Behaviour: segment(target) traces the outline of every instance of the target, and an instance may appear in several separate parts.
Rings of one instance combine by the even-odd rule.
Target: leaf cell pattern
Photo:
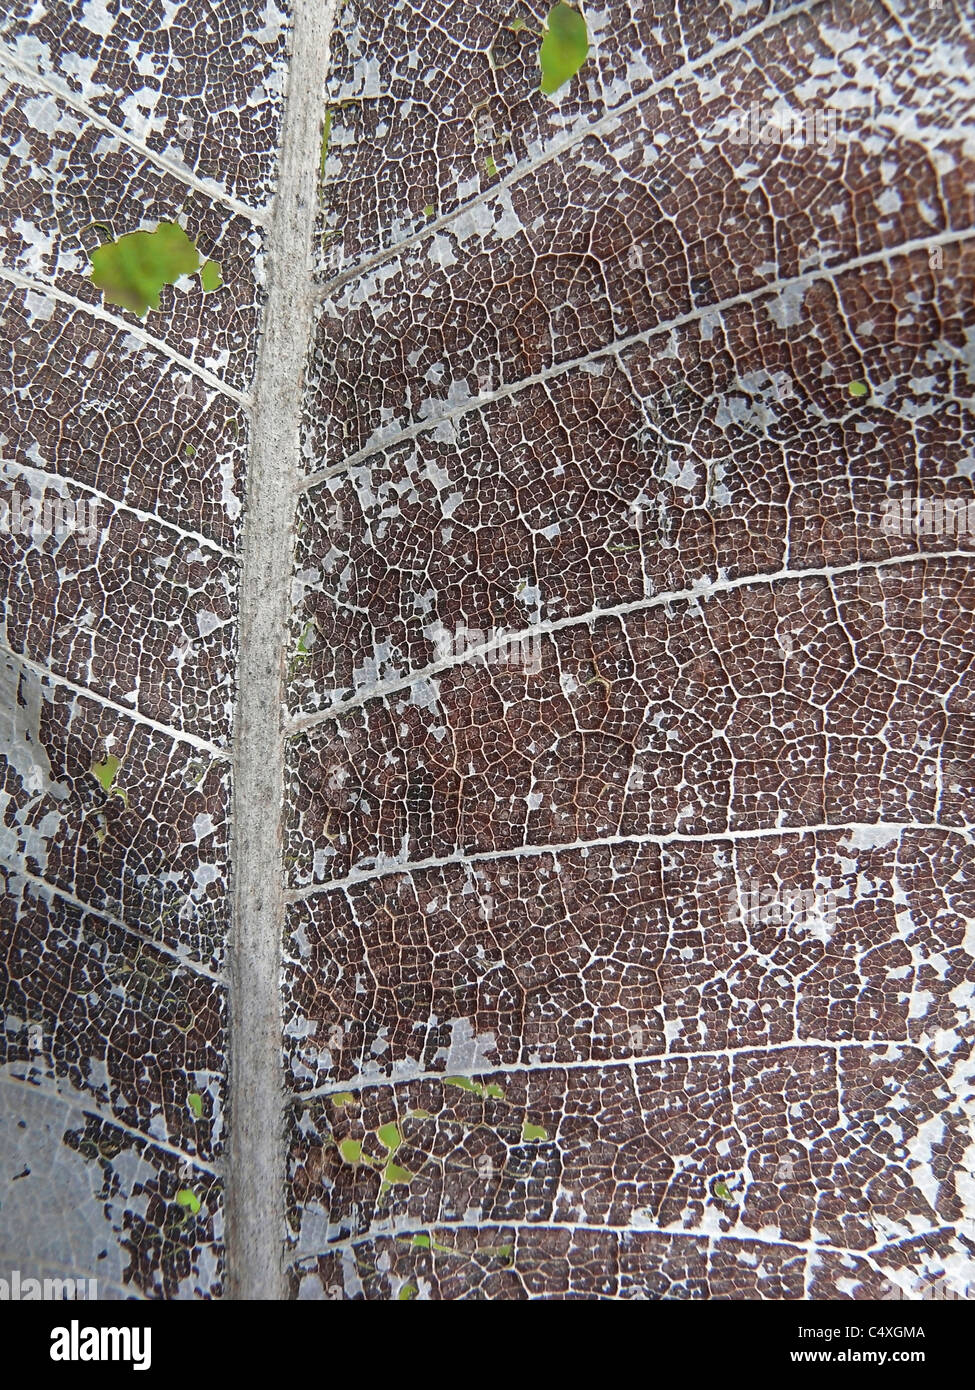
[[[283,96],[287,18],[273,5],[220,18],[206,5],[121,5],[81,0],[76,5],[8,6],[0,29],[0,134],[5,232],[0,242],[0,304],[7,347],[0,371],[4,524],[2,528],[2,977],[0,981],[0,1263],[41,1276],[97,1279],[102,1297],[218,1298],[226,1283],[223,1156],[226,1144],[231,752],[239,559],[250,412],[264,274],[266,207],[272,192]],[[105,303],[90,279],[90,255],[103,239],[177,217],[222,269],[223,288],[206,296],[181,284],[164,290],[160,311],[143,320]],[[111,757],[119,764],[113,784],[102,786],[92,770]],[[196,1195],[196,1211],[177,1199],[184,1189]]]
[[[308,281],[313,302],[296,451],[273,476],[296,494],[288,616],[281,633],[284,806],[267,805],[268,841],[283,840],[280,987],[282,1112],[266,1123],[283,1156],[285,1191],[267,1202],[266,1237],[284,1261],[287,1296],[306,1299],[909,1299],[930,1278],[975,1284],[973,1103],[973,526],[933,524],[969,516],[975,440],[975,30],[954,0],[774,0],[757,4],[614,0],[587,14],[589,58],[553,100],[538,93],[541,13],[517,0],[428,4],[337,4],[321,91],[320,187]],[[103,1297],[219,1298],[234,1281],[231,1059],[246,1022],[234,1000],[233,841],[241,578],[269,276],[289,250],[274,241],[274,210],[289,199],[282,142],[303,4],[17,3],[0,20],[2,450],[0,718],[0,1263],[56,1276],[98,1277]],[[178,219],[224,284],[177,283],[143,320],[105,301],[88,276],[99,242]],[[807,117],[802,141],[751,137],[782,103]],[[924,499],[932,525],[886,525],[890,499]],[[91,523],[64,531],[11,521],[47,507]]]
[[[973,33],[948,6],[609,6],[589,17],[592,58],[558,103],[537,100],[537,16],[518,8],[451,5],[433,26],[419,8],[346,7],[334,47],[322,231],[322,303],[311,359],[290,630],[285,1059],[294,1104],[289,1154],[293,1287],[301,1298],[904,1298],[927,1276],[971,1269],[971,988],[970,535],[896,533],[881,523],[887,497],[971,498],[972,181],[970,84],[956,77]],[[728,137],[735,110],[832,109],[833,140],[744,145]],[[800,929],[753,904],[800,890],[824,910]],[[398,1133],[391,1183],[381,1133]]]

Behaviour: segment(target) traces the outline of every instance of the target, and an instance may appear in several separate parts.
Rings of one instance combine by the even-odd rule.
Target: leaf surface
[[[0,1116],[5,1247],[120,1297],[605,1298],[880,1299],[967,1267],[972,1019],[972,529],[944,527],[972,498],[975,223],[972,29],[950,6],[826,3],[555,7],[543,40],[502,0],[400,8],[367,0],[221,12],[191,0],[164,44],[155,10],[71,0],[57,14],[16,0],[0,23],[0,149],[5,160],[0,310],[13,351],[2,364],[2,927]]]
[[[199,254],[183,228],[176,223],[162,222],[152,231],[137,231],[126,234],[111,242],[102,244],[92,254],[92,283],[104,293],[106,301],[130,309],[141,319],[150,308],[159,309],[161,289],[167,285],[174,285],[182,276],[194,273],[200,267]],[[204,288],[216,288],[216,282],[204,284]],[[212,279],[208,273],[204,281]]]
[[[586,23],[582,14],[571,5],[560,3],[553,7],[547,19],[539,54],[542,75],[540,89],[546,95],[554,94],[579,71],[586,59],[588,52],[588,35]]]

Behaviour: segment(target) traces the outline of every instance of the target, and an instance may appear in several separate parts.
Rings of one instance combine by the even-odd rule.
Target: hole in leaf
[[[107,755],[103,762],[92,762],[90,770],[107,794],[118,796],[123,802],[128,808],[128,800],[126,792],[114,785],[119,770],[121,766],[121,760],[113,755]]]
[[[208,260],[203,265],[200,272],[201,286],[205,293],[212,292],[222,287],[224,283],[222,277],[221,268],[218,262]]]
[[[577,74],[588,55],[588,34],[585,19],[579,11],[564,3],[559,3],[552,10],[547,19],[539,56],[542,75],[540,89],[543,94],[551,95]]]
[[[108,755],[103,762],[93,762],[91,768],[92,772],[107,793],[111,793],[116,776],[121,763],[119,759],[113,755]]]
[[[384,1195],[389,1188],[395,1185],[409,1184],[414,1174],[402,1167],[395,1164],[390,1160],[384,1168],[380,1196]]]
[[[504,1092],[500,1086],[495,1083],[481,1084],[469,1078],[458,1076],[444,1077],[444,1085],[457,1087],[485,1098],[504,1100]]]
[[[402,1143],[402,1137],[397,1123],[389,1123],[380,1127],[376,1132],[379,1140],[390,1153],[395,1153]]]
[[[162,222],[152,232],[140,231],[126,234],[111,242],[104,243],[91,253],[92,283],[103,291],[106,301],[128,309],[142,318],[150,308],[159,309],[161,288],[177,282],[182,276],[196,272],[200,267],[199,252],[183,228],[176,223]]]

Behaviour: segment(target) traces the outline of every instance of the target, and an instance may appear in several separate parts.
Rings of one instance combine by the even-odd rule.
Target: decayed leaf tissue
[[[0,23],[3,353],[0,362],[0,754],[0,1278],[96,1281],[100,1298],[883,1300],[975,1295],[975,860],[975,583],[975,19],[963,0],[542,0],[280,0],[8,0]]]

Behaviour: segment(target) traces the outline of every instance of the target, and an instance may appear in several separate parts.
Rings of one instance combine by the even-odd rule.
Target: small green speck
[[[378,1139],[390,1153],[395,1153],[402,1143],[402,1135],[396,1123],[389,1123],[382,1126],[376,1131]]]
[[[545,1140],[548,1138],[546,1130],[542,1127],[526,1121],[523,1125],[522,1138],[523,1142]]]
[[[348,1139],[340,1142],[339,1149],[341,1155],[344,1161],[350,1164],[354,1164],[359,1162],[362,1154],[362,1141]]]
[[[420,1107],[409,1112],[410,1118],[423,1119],[433,1119],[436,1117],[430,1112]]]
[[[92,284],[103,292],[106,302],[126,308],[141,318],[151,309],[159,310],[162,287],[175,284],[182,276],[196,272],[200,266],[200,258],[196,247],[181,226],[173,222],[162,222],[152,231],[138,231],[126,234],[114,241],[103,243],[91,254]]]
[[[315,631],[315,623],[311,619],[305,626],[301,634],[297,647],[297,654],[300,659],[308,656],[312,649],[313,635]]]
[[[415,1286],[411,1284],[404,1284],[401,1288],[397,1296],[397,1301],[406,1301],[411,1299],[416,1292]]]
[[[201,1201],[191,1189],[183,1188],[176,1193],[176,1202],[189,1210],[191,1214],[195,1215],[201,1210]]]
[[[184,448],[184,455],[186,458],[191,459],[195,457],[197,450],[191,445],[187,444]]]
[[[463,1090],[475,1093],[480,1095],[482,1089],[476,1082],[464,1077],[451,1076],[445,1078],[444,1083],[445,1085],[459,1088]]]
[[[539,54],[541,77],[540,91],[550,96],[576,75],[586,60],[589,46],[586,22],[582,14],[570,5],[559,2],[549,13]]]
[[[509,27],[511,31],[517,33],[526,28],[526,21],[522,18],[519,17],[514,19]]]
[[[435,210],[434,206],[430,204],[426,204],[422,210],[424,216],[428,218],[434,216]]]
[[[496,162],[493,155],[489,154],[485,157],[484,164],[485,170],[489,177],[498,177],[498,170]]]
[[[866,383],[859,381],[854,381],[850,383],[848,388],[850,395],[856,398],[863,398],[869,394],[869,388]]]
[[[104,762],[92,764],[91,770],[105,791],[110,793],[119,768],[121,764],[119,759],[112,755],[108,755]]]
[[[326,111],[324,120],[320,154],[320,168],[319,172],[320,184],[324,183],[326,163],[332,123],[332,111],[329,107]]]
[[[732,1200],[732,1194],[724,1181],[720,1179],[714,1186],[714,1191],[715,1195],[723,1200]]]
[[[389,1161],[386,1166],[383,1175],[383,1192],[388,1187],[399,1184],[408,1184],[414,1175],[409,1171]]]
[[[504,1099],[504,1092],[500,1086],[495,1083],[484,1085],[469,1078],[458,1076],[451,1076],[444,1079],[444,1085],[454,1086],[466,1091],[479,1095],[483,1098]]]
[[[203,265],[200,271],[201,286],[205,293],[213,292],[223,286],[221,268],[218,262],[208,260]]]
[[[403,1237],[398,1238],[401,1242],[409,1245],[414,1248],[429,1249],[449,1254],[454,1253],[451,1247],[441,1244],[428,1233],[420,1233],[411,1238]]]
[[[202,1095],[196,1091],[188,1093],[187,1100],[190,1108],[195,1118],[200,1119],[202,1116],[203,1108]]]
[[[90,770],[107,794],[119,796],[128,807],[127,793],[113,786],[122,761],[113,755],[108,755],[103,762],[93,762]]]
[[[345,1092],[335,1094],[332,1098],[332,1102],[334,1106],[341,1108],[347,1105],[354,1103],[355,1098],[353,1093]]]

